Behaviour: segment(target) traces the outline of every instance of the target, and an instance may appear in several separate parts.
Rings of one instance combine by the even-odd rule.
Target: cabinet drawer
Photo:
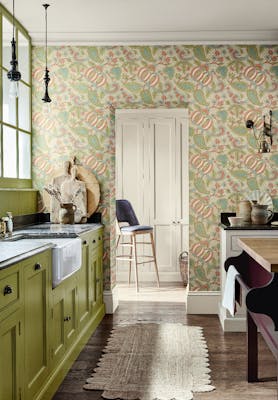
[[[18,300],[19,300],[19,271],[16,271],[7,276],[0,280],[0,311],[10,304],[12,304]]]

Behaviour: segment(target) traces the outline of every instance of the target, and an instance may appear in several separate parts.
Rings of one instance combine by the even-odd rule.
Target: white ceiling
[[[49,44],[122,44],[126,43],[135,44],[152,43],[156,44],[187,43],[224,43],[228,42],[239,43],[278,43],[278,0],[49,0],[48,18]],[[41,4],[45,1],[31,0],[15,0],[15,16],[28,30],[35,44],[43,43],[44,31],[44,9]],[[12,7],[12,0],[2,0],[3,5],[11,11]]]

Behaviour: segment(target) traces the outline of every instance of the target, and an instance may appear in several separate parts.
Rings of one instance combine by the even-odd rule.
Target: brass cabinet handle
[[[95,238],[92,242],[92,243],[96,243],[96,242]]]
[[[42,264],[36,263],[34,267],[34,270],[40,270],[42,268],[41,265]]]
[[[85,239],[82,243],[83,245],[87,245],[87,241]]]
[[[12,293],[13,291],[11,286],[9,285],[8,285],[6,286],[5,287],[3,292],[4,296],[5,296]]]
[[[66,316],[64,319],[65,322],[67,322],[71,320],[71,316]]]

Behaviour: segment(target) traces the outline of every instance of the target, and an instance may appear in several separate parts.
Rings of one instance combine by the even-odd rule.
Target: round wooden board
[[[96,210],[98,206],[100,198],[100,189],[98,181],[95,176],[94,174],[84,167],[80,165],[76,165],[77,169],[77,179],[85,183],[87,191],[87,209],[88,217],[90,217]]]

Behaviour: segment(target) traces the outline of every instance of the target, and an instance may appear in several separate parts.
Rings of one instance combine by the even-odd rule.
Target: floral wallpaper
[[[277,137],[270,154],[258,154],[252,133],[245,128],[245,120],[253,119],[258,127],[262,127],[262,115],[273,109],[274,133],[277,133],[278,109],[278,46],[246,46],[240,45],[195,46],[179,45],[179,46],[49,47],[48,59],[51,80],[49,92],[53,102],[49,105],[42,104],[44,63],[44,48],[33,47],[33,169],[35,187],[42,189],[65,159],[75,156],[96,174],[101,186],[101,202],[99,207],[105,224],[105,288],[109,289],[115,282],[115,236],[114,225],[115,213],[114,108],[185,107],[186,103],[189,109],[190,215],[190,290],[219,290],[219,225],[220,211],[236,211],[238,201],[255,189],[268,190],[273,198],[276,209],[278,205],[278,168]]]

